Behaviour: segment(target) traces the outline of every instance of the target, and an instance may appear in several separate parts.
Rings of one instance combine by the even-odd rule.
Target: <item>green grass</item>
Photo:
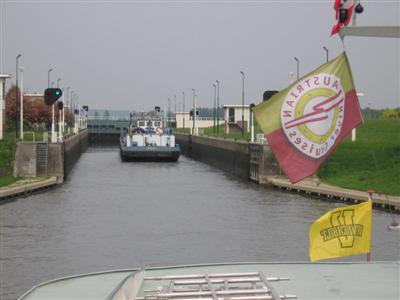
[[[219,133],[214,133],[214,131],[213,126],[206,128],[199,129],[199,132],[202,133],[207,136],[212,136],[229,139],[239,140],[250,141],[251,137],[249,132],[244,132],[244,133],[243,137],[241,132],[235,132],[227,134],[224,131],[224,125],[219,125]],[[179,133],[189,133],[190,129],[188,128],[182,129],[184,128],[177,128],[173,131]],[[255,124],[255,134],[260,133],[261,131],[258,126],[259,125]]]
[[[347,188],[362,190],[372,189],[379,193],[394,195],[400,195],[400,119],[382,119],[368,121],[357,128],[357,137],[356,142],[352,142],[348,141],[342,142],[329,158],[327,165],[321,168],[318,174],[322,181],[331,184]]]
[[[0,187],[3,187],[11,184],[21,179],[20,177],[15,177],[11,175],[4,175],[6,176],[1,176],[0,179]]]
[[[15,140],[10,139],[0,140],[0,167],[9,167],[14,157],[15,146],[16,146]]]

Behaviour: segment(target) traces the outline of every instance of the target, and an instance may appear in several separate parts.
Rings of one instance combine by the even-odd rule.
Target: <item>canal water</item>
[[[0,299],[15,299],[35,284],[61,276],[112,269],[217,262],[260,261],[308,261],[308,231],[311,223],[328,210],[343,205],[274,190],[268,190],[257,185],[239,180],[205,164],[181,157],[178,163],[120,163],[118,148],[91,148],[82,156],[64,185],[46,192],[0,205],[1,243],[1,279]],[[391,214],[374,210],[372,260],[400,260],[399,232],[389,232],[386,227],[391,221]],[[345,260],[365,260],[365,255],[359,255]]]

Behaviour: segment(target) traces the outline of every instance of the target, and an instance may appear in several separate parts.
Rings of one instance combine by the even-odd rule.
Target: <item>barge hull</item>
[[[123,147],[120,148],[120,155],[122,161],[178,161],[181,151],[178,145],[174,147],[129,147],[131,148]]]

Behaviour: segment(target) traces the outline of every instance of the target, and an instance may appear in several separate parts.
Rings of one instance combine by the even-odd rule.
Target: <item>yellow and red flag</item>
[[[343,53],[335,59],[319,67],[285,89],[276,94],[268,100],[254,107],[253,110],[257,121],[264,133],[272,150],[289,180],[294,183],[314,174],[343,138],[347,136],[351,130],[363,121],[347,55]]]
[[[326,213],[312,224],[309,233],[310,244],[309,251],[310,260],[313,261],[324,259],[340,257],[366,253],[370,253],[371,242],[372,220],[372,201],[370,200],[360,204],[334,209]]]

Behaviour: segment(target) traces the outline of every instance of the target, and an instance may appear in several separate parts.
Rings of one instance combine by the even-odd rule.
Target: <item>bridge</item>
[[[87,127],[89,134],[89,142],[91,143],[102,142],[118,143],[119,138],[121,131],[129,126],[129,119],[110,117],[89,117]]]

